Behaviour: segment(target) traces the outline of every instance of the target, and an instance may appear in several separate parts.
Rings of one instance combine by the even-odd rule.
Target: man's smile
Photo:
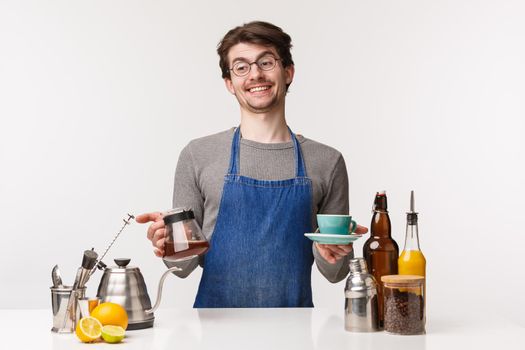
[[[245,90],[251,94],[261,94],[266,92],[271,89],[273,85],[269,83],[265,83],[261,84],[262,83],[260,83],[253,85],[249,85]]]
[[[270,86],[257,86],[259,87],[254,87],[249,89],[250,92],[257,92],[266,90],[270,88]]]

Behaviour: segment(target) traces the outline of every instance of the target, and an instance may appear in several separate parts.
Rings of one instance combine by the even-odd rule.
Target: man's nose
[[[258,66],[257,62],[254,62],[250,64],[249,78],[255,78],[259,77],[262,73],[262,69]]]

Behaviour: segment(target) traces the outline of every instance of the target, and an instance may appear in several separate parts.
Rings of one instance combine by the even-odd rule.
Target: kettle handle
[[[168,274],[177,271],[182,271],[182,269],[176,266],[169,268],[162,276],[159,282],[157,294],[157,297],[154,305],[151,309],[145,310],[146,315],[147,314],[151,314],[152,313],[159,307],[161,299],[162,294],[162,290],[164,282]]]

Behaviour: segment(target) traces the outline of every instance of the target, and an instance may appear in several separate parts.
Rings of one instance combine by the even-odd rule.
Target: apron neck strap
[[[239,175],[240,152],[240,126],[236,128],[233,136],[230,159],[229,171],[228,174],[235,175]],[[288,128],[293,142],[295,158],[296,177],[306,177],[306,170],[300,146],[295,134],[291,130],[288,126]]]

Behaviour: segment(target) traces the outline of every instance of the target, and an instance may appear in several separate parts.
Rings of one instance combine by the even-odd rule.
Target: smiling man
[[[311,270],[314,261],[322,274],[333,283],[345,278],[348,272],[348,259],[353,256],[352,245],[330,245],[314,244],[303,235],[316,229],[316,213],[348,214],[348,179],[345,163],[341,153],[330,147],[293,133],[287,124],[285,116],[285,102],[288,89],[294,78],[295,69],[291,54],[291,37],[276,26],[265,22],[250,22],[229,31],[218,45],[219,63],[226,88],[236,97],[240,108],[240,126],[192,141],[182,151],[176,168],[173,202],[173,207],[191,207],[212,247],[204,258],[169,264],[179,266],[184,270],[175,274],[186,278],[199,264],[204,268],[194,307],[312,307]],[[157,256],[162,257],[165,231],[161,213],[147,213],[137,217],[138,223],[154,222],[149,226],[147,235]],[[356,233],[366,233],[366,228],[358,226]]]
[[[242,42],[231,47],[227,56],[231,62],[231,69],[227,69],[230,73],[230,77],[225,77],[225,82],[228,89],[231,93],[235,95],[240,105],[242,116],[248,113],[261,116],[262,114],[266,114],[273,119],[277,120],[284,121],[284,106],[287,87],[292,82],[294,73],[294,66],[290,64],[284,68],[284,62],[280,65],[284,69],[274,69],[281,59],[274,48],[270,48],[257,44],[244,43]],[[252,65],[256,65],[258,69],[251,69]],[[275,115],[275,111],[283,114],[281,115]],[[231,76],[233,72],[233,79]]]

